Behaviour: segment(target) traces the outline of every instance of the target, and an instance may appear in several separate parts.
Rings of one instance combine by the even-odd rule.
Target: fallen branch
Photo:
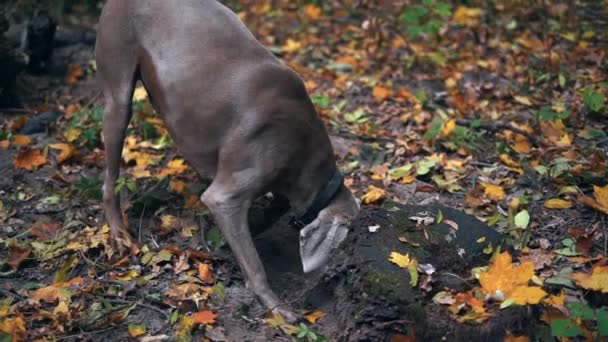
[[[479,123],[475,126],[491,131],[496,132],[504,130],[509,130],[515,133],[523,135],[527,138],[536,146],[548,147],[552,146],[538,137],[538,136],[516,127],[510,124],[502,122],[493,122],[491,123]],[[473,126],[473,120],[465,119],[457,119],[456,122],[457,125],[471,127]]]

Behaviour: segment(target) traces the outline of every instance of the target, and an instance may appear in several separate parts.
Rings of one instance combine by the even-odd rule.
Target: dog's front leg
[[[251,289],[259,298],[265,306],[272,310],[274,314],[278,314],[284,317],[289,322],[297,321],[297,316],[289,310],[269,286],[265,270],[253,241],[248,225],[247,214],[252,200],[245,195],[243,189],[233,189],[229,186],[222,183],[220,179],[216,179],[201,197],[201,201],[209,208],[236,258],[245,277],[247,287]]]

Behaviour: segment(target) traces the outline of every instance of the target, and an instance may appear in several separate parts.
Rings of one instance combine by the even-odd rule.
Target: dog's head
[[[311,272],[327,264],[330,258],[332,251],[339,246],[342,241],[346,238],[351,221],[355,219],[361,207],[348,188],[341,184],[341,187],[333,200],[325,209],[321,210],[316,219],[312,222],[304,227],[300,232],[300,254],[304,272]]]

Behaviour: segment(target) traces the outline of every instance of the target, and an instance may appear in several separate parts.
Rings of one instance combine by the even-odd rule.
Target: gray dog
[[[248,227],[247,214],[253,199],[268,192],[280,194],[288,199],[292,212],[301,224],[300,252],[304,271],[308,272],[323,266],[329,260],[331,253],[347,235],[349,222],[356,217],[360,207],[349,189],[344,186],[326,130],[311,102],[301,79],[259,43],[233,12],[215,0],[108,0],[105,6],[99,24],[96,51],[98,74],[106,101],[103,131],[107,166],[104,185],[104,206],[107,220],[115,237],[122,229],[120,202],[113,189],[119,173],[119,166],[126,129],[131,117],[131,104],[136,81],[141,80],[149,94],[153,106],[162,116],[171,135],[183,156],[204,177],[213,178],[213,182],[200,198],[212,213],[244,273],[247,285],[267,307],[291,321],[297,318],[289,309],[281,306],[281,301],[271,289]]]

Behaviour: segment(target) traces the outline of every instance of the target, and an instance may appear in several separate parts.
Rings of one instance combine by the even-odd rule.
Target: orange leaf
[[[373,89],[372,94],[375,99],[380,102],[381,102],[389,98],[392,94],[392,88],[391,88],[387,86],[375,86]]]
[[[14,270],[16,271],[19,267],[21,263],[27,259],[31,252],[31,250],[26,248],[21,248],[17,246],[10,246],[9,249],[10,259],[7,264]]]
[[[18,147],[22,147],[31,144],[32,140],[27,136],[18,134],[13,136],[13,144]]]
[[[158,175],[159,179],[160,178],[171,175],[176,175],[184,173],[188,168],[188,167],[183,159],[175,159],[171,161],[167,164],[167,168],[163,169]]]
[[[192,315],[192,320],[193,318],[194,323],[203,324],[213,324],[216,322],[217,314],[213,313],[212,311],[206,310],[204,311],[200,311]]]
[[[8,140],[4,140],[0,141],[0,148],[5,149],[7,149],[10,145],[10,141]]]
[[[315,311],[313,312],[308,314],[303,317],[312,324],[315,324],[317,320],[327,315],[327,313],[320,311]]]
[[[484,182],[480,182],[480,183],[484,188],[484,195],[488,198],[497,202],[503,200],[506,196],[504,190],[501,186],[488,183]]]
[[[215,280],[210,268],[209,264],[201,263],[198,269],[199,273],[199,277],[203,282],[207,284],[211,284],[215,282]]]
[[[7,318],[0,321],[0,331],[1,331],[12,336],[12,341],[24,341],[27,335],[26,327],[25,324],[25,320],[20,316],[12,318]]]
[[[60,152],[58,156],[57,157],[57,163],[60,164],[64,162],[73,156],[75,151],[73,147],[69,144],[63,143],[56,143],[52,144],[47,145],[53,149],[59,150]]]
[[[608,266],[601,266],[597,265],[593,267],[593,268],[591,273],[587,273],[579,272],[572,274],[572,279],[580,286],[587,289],[603,292],[601,293],[608,293]]]
[[[174,180],[172,179],[169,183],[169,189],[174,192],[178,194],[182,194],[184,191],[186,184],[186,183],[180,180]]]
[[[69,300],[69,296],[64,288],[58,287],[54,285],[50,285],[39,289],[35,291],[30,297],[29,302],[38,304],[42,301],[49,303],[53,303],[57,300],[61,301],[65,301]]]
[[[79,79],[83,77],[85,73],[81,66],[73,64],[69,64],[68,67],[67,71],[64,78],[64,82],[67,84],[74,84],[78,83]]]
[[[594,195],[595,199],[590,198],[585,196],[579,196],[579,200],[588,205],[601,212],[608,215],[608,185],[601,187],[594,185]]]
[[[320,7],[317,6],[313,4],[308,4],[304,6],[304,12],[306,16],[310,19],[314,20],[318,20],[320,17],[322,12]]]
[[[17,154],[14,161],[14,165],[16,168],[28,170],[30,171],[35,169],[42,165],[46,164],[47,160],[40,150],[36,149],[28,149]]]

